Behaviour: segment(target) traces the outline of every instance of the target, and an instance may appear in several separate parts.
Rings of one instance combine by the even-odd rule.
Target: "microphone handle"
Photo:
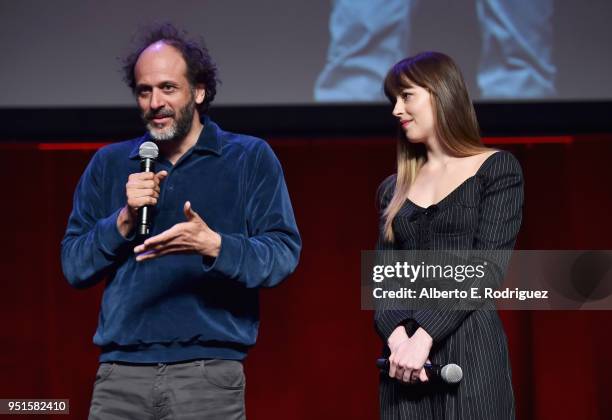
[[[429,363],[425,363],[424,368],[431,373],[432,373],[437,376],[439,376],[440,375],[442,366],[434,364]],[[376,363],[377,367],[381,370],[385,372],[389,372],[390,365],[389,360],[385,358],[379,358]]]
[[[141,172],[154,172],[154,169],[155,163],[154,159],[149,158],[145,158],[141,160]]]
[[[149,235],[150,221],[150,206],[146,205],[138,209],[138,223],[137,234],[140,236],[145,236]],[[146,158],[141,160],[141,172],[154,172],[155,160],[150,158]]]

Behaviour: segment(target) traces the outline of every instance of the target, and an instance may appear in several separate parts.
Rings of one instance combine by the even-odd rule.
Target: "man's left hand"
[[[187,221],[182,223],[177,224],[165,231],[144,241],[144,243],[134,248],[134,252],[137,254],[136,261],[143,261],[155,258],[172,253],[197,253],[201,255],[216,258],[219,254],[221,243],[221,236],[210,228],[198,214],[192,209],[189,200],[184,204],[184,211]]]

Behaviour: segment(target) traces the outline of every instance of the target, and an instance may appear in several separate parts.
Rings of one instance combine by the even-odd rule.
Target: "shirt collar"
[[[194,152],[202,153],[211,152],[220,157],[222,150],[222,140],[219,132],[220,130],[217,124],[212,121],[207,115],[201,116],[201,121],[204,126],[194,147]],[[134,159],[139,158],[139,149],[141,144],[147,141],[152,141],[148,132],[136,140],[136,143],[129,155],[129,159]]]
[[[222,154],[222,138],[219,126],[211,120],[209,116],[203,114],[201,121],[204,127],[193,150],[199,152],[211,152],[219,156]]]

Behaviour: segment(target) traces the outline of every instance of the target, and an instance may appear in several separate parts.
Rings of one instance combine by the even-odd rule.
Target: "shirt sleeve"
[[[486,261],[490,264],[486,275],[481,279],[462,283],[462,288],[476,287],[481,289],[485,287],[498,288],[503,280],[511,252],[494,252],[505,250],[511,251],[514,247],[515,241],[518,234],[522,219],[523,195],[523,179],[520,165],[511,153],[497,151],[498,155],[483,175],[483,189],[480,207],[479,223],[474,241],[472,256],[469,264],[480,264]],[[412,318],[437,342],[441,341],[458,328],[463,321],[473,310],[459,310],[461,303],[458,299],[449,301],[446,307],[434,310],[419,309],[414,311]]]
[[[132,238],[124,238],[120,233],[116,225],[117,218],[121,209],[117,209],[110,214],[104,214],[105,207],[103,189],[103,169],[101,153],[99,150],[92,159],[81,177],[74,194],[73,201],[73,208],[68,220],[67,228],[61,244],[61,257],[63,272],[69,283],[74,287],[81,288],[92,286],[102,279],[107,271],[112,268],[114,264],[128,254]]]
[[[237,280],[249,288],[262,287],[272,287],[277,285],[295,270],[298,262],[301,248],[301,242],[287,188],[280,163],[267,143],[261,142],[257,150],[255,164],[247,178],[247,190],[246,211],[248,234],[219,232],[221,239],[221,248],[218,257],[211,261],[204,259],[204,271],[211,274]]]

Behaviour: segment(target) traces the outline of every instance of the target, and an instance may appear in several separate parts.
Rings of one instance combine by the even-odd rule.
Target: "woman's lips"
[[[412,123],[413,120],[404,120],[406,121],[401,121],[401,126],[405,128],[406,127],[411,123]]]

